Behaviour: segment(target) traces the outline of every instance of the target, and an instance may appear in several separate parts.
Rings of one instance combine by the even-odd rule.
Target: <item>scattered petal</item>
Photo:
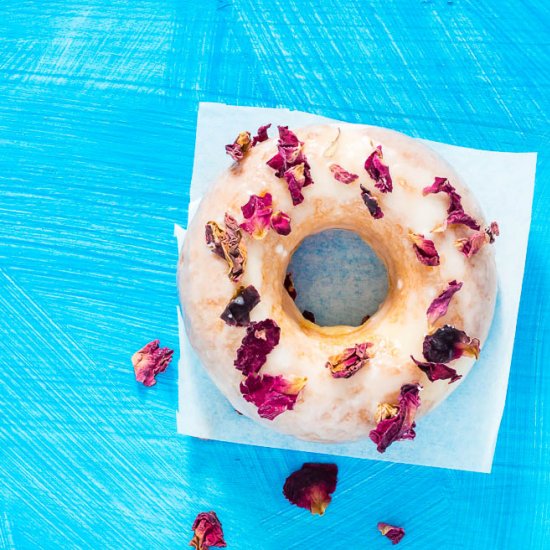
[[[369,175],[375,182],[375,186],[383,193],[392,192],[393,187],[392,183],[392,179],[389,171],[389,167],[382,162],[383,157],[382,146],[378,145],[365,162],[365,169]]]
[[[356,174],[346,171],[344,168],[337,164],[331,164],[329,168],[334,178],[338,181],[345,184],[349,184],[357,180],[359,176]]]
[[[444,325],[432,334],[425,336],[423,344],[423,354],[426,360],[433,363],[447,363],[464,355],[472,357],[478,358],[480,350],[480,341],[476,338],[470,338],[465,332],[448,325]]]
[[[244,273],[247,255],[245,246],[242,240],[242,234],[237,221],[226,212],[224,221],[226,229],[224,231],[216,222],[211,221],[206,224],[205,231],[206,242],[209,248],[217,255],[226,260],[228,267],[228,277],[234,282],[238,282]]]
[[[306,179],[305,176],[305,164],[301,163],[290,168],[284,172],[283,176],[288,185],[288,188],[292,199],[293,205],[297,205],[304,201],[304,197],[301,191],[305,184]]]
[[[283,489],[284,496],[294,505],[307,509],[313,514],[323,515],[331,500],[331,494],[336,490],[338,469],[337,464],[327,463],[305,463],[300,469],[292,473],[286,480]]]
[[[381,522],[379,522],[377,527],[381,534],[391,540],[394,545],[399,543],[405,535],[405,532],[403,528],[394,526]]]
[[[378,219],[382,218],[384,215],[382,211],[376,198],[372,196],[371,192],[361,184],[360,187],[361,191],[361,195],[364,202],[373,218]]]
[[[280,178],[284,177],[289,189],[294,206],[300,204],[304,199],[301,192],[302,188],[314,183],[310,173],[310,166],[303,152],[303,143],[299,141],[296,135],[286,127],[282,126],[278,126],[279,133],[278,148],[278,153],[266,163],[275,170],[275,175]]]
[[[427,375],[428,379],[432,382],[439,380],[445,380],[450,379],[449,384],[450,384],[462,378],[462,375],[458,375],[456,370],[442,363],[424,362],[418,362],[412,355],[411,358],[416,365]]]
[[[265,320],[251,323],[247,326],[246,333],[237,352],[237,356],[233,364],[237,369],[242,371],[244,375],[248,375],[252,373],[257,373],[267,360],[267,355],[278,345],[280,338],[280,328],[275,321],[266,318]]]
[[[329,357],[329,358],[325,366],[330,369],[333,378],[349,378],[363,367],[369,358],[367,348],[373,345],[370,343],[363,343],[357,344],[354,347],[345,349],[342,353]]]
[[[285,212],[279,211],[272,215],[271,222],[271,227],[279,234],[285,236],[291,233],[291,219]]]
[[[476,220],[462,210],[455,210],[448,215],[446,222],[447,225],[463,225],[470,228],[477,231],[480,227]]]
[[[433,241],[424,238],[424,235],[414,233],[409,230],[409,237],[413,244],[413,248],[419,261],[426,266],[438,266],[440,263],[440,258],[433,242]]]
[[[239,225],[245,231],[251,235],[256,239],[263,239],[266,235],[270,226],[272,212],[272,196],[269,192],[261,195],[251,195],[247,203],[240,208],[245,219],[245,221]]]
[[[477,230],[480,228],[479,224],[469,215],[464,212],[461,202],[461,197],[456,191],[447,178],[436,177],[433,184],[423,189],[423,195],[443,192],[449,196],[450,202],[447,212],[448,216],[444,223],[434,230],[437,231],[442,231],[446,229],[447,225],[464,225],[472,229]]]
[[[221,315],[221,319],[231,326],[236,326],[241,327],[250,325],[250,312],[260,301],[260,296],[254,285],[250,285],[245,288],[241,286],[232,298]]]
[[[398,412],[395,416],[381,420],[375,429],[370,432],[369,437],[377,446],[378,452],[383,453],[393,442],[403,440],[415,438],[416,434],[414,430],[415,426],[414,420],[418,409],[421,403],[419,393],[422,388],[419,384],[408,384],[402,386],[399,398],[399,408]]]
[[[252,146],[254,146],[258,143],[265,141],[270,138],[269,137],[267,131],[271,126],[271,123],[266,125],[258,127],[257,135],[253,137],[252,144]]]
[[[159,340],[154,340],[132,355],[132,359],[136,381],[140,382],[149,387],[156,384],[156,377],[158,373],[164,372],[170,363],[174,352],[167,347],[163,348],[159,348]]]
[[[226,547],[221,523],[214,511],[200,513],[198,514],[192,526],[195,533],[189,545],[199,550],[209,550],[210,547]]]
[[[315,323],[316,322],[314,313],[308,310],[304,310],[302,313],[303,317],[307,320],[313,323]]]
[[[476,254],[481,248],[487,244],[492,244],[497,236],[499,235],[499,228],[497,222],[492,222],[489,227],[485,228],[485,230],[479,231],[467,238],[458,239],[455,243],[455,245],[459,251],[469,258]]]
[[[429,324],[432,325],[441,317],[447,313],[448,307],[451,300],[455,293],[459,291],[462,287],[464,283],[454,280],[448,283],[448,288],[436,297],[427,309],[427,315]]]
[[[296,300],[297,295],[297,291],[296,290],[293,282],[292,273],[290,273],[290,272],[286,274],[284,282],[284,287],[290,296],[293,300]]]
[[[237,137],[233,143],[225,146],[226,154],[228,154],[234,161],[238,162],[242,161],[246,153],[248,152],[252,145],[250,133],[246,131],[242,131]]]
[[[258,409],[258,413],[260,417],[272,420],[281,414],[288,410],[292,410],[300,393],[305,386],[307,379],[296,377],[290,380],[280,376],[249,374],[245,380],[240,384],[240,390],[245,400],[254,404]]]

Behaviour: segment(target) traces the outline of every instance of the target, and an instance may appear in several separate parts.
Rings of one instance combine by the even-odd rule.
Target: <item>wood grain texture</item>
[[[191,522],[198,511],[215,509],[223,523],[230,549],[388,548],[374,528],[378,519],[405,525],[408,533],[400,549],[550,549],[550,376],[545,366],[550,355],[550,275],[548,210],[550,179],[550,4],[533,0],[482,3],[471,0],[415,0],[410,2],[271,0],[113,0],[5,0],[0,6],[0,548],[180,548],[188,544]],[[177,346],[174,222],[184,223],[192,161],[197,104],[199,100],[295,108],[345,119],[392,127],[411,135],[478,148],[540,152],[529,250],[508,399],[491,476],[339,458],[340,484],[326,516],[317,518],[287,504],[280,491],[285,476],[312,455],[186,439],[175,435],[176,373],[172,367],[150,391],[136,386],[128,359],[134,350],[155,337],[172,348]]]

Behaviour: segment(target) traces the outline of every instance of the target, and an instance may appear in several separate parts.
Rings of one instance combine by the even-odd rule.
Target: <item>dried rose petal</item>
[[[251,195],[247,203],[240,208],[245,219],[245,221],[239,225],[244,230],[256,239],[263,239],[269,230],[272,212],[272,196],[269,192],[261,195]]]
[[[440,262],[440,258],[433,242],[433,241],[424,238],[424,235],[414,233],[409,230],[409,238],[413,244],[413,248],[419,261],[426,266],[438,266]]]
[[[159,340],[154,340],[132,355],[131,359],[134,367],[136,381],[140,382],[149,387],[156,384],[156,375],[166,370],[172,359],[174,351],[166,347],[161,349],[159,346]]]
[[[438,232],[446,229],[447,225],[453,224],[458,225],[464,225],[472,229],[477,230],[480,228],[479,224],[469,215],[464,212],[461,201],[461,196],[457,193],[455,188],[450,183],[447,178],[436,177],[433,184],[423,189],[423,195],[442,192],[447,194],[450,199],[448,210],[448,216],[443,225],[436,229]]]
[[[308,310],[304,310],[302,313],[302,316],[307,320],[313,323],[315,323],[316,322],[314,313]]]
[[[464,283],[454,280],[448,283],[448,288],[440,294],[432,302],[428,308],[427,311],[428,322],[432,325],[441,317],[447,313],[448,307],[451,300],[455,293],[459,291],[462,287]]]
[[[345,349],[342,353],[329,357],[329,358],[325,366],[330,369],[333,378],[349,378],[363,367],[369,358],[367,348],[373,345],[370,343],[363,343],[357,344],[354,347]]]
[[[403,528],[390,525],[386,523],[379,522],[377,527],[381,534],[391,540],[394,545],[399,543],[405,535],[405,532]]]
[[[240,384],[240,390],[245,400],[254,404],[258,409],[258,416],[271,420],[288,410],[293,410],[295,404],[299,394],[305,386],[307,378],[294,377],[291,381],[279,375],[278,376],[249,374],[245,380]]]
[[[423,189],[423,195],[432,194],[436,194],[441,192],[445,193],[449,196],[450,200],[450,205],[448,211],[449,212],[457,210],[462,210],[461,201],[461,196],[457,193],[455,188],[452,186],[447,178],[435,177],[434,182],[431,186],[428,186]]]
[[[284,282],[284,287],[290,296],[293,300],[296,300],[297,295],[297,291],[296,290],[293,282],[292,273],[290,273],[290,272],[286,274]]]
[[[395,416],[381,420],[375,429],[370,432],[369,437],[377,446],[378,452],[383,453],[393,442],[408,439],[414,439],[416,434],[414,430],[416,412],[421,403],[419,393],[422,388],[419,384],[408,384],[402,386],[399,398],[399,407],[398,412]]]
[[[254,285],[249,285],[247,288],[240,287],[230,301],[221,315],[221,319],[225,321],[228,325],[242,327],[250,324],[250,312],[260,301],[260,296]]]
[[[373,218],[378,219],[382,218],[384,215],[382,211],[376,198],[372,196],[371,192],[361,184],[360,187],[361,191],[361,195],[364,202]]]
[[[237,221],[226,212],[224,221],[226,229],[224,231],[216,222],[211,221],[206,224],[205,231],[206,242],[209,248],[217,255],[226,260],[228,267],[228,277],[234,282],[238,282],[244,273],[247,255],[245,246],[242,240],[242,234]]]
[[[305,184],[306,179],[305,176],[305,164],[301,163],[290,168],[284,172],[283,176],[288,185],[288,188],[292,199],[293,205],[297,205],[304,201],[304,197],[301,191]]]
[[[301,191],[303,187],[313,184],[310,172],[310,166],[303,152],[303,143],[299,141],[296,135],[286,127],[282,126],[278,126],[279,133],[278,148],[278,153],[266,163],[275,170],[275,175],[280,178],[284,177],[288,185],[289,190],[294,205],[300,204],[304,199]]]
[[[378,145],[365,162],[365,169],[369,175],[375,182],[375,186],[383,193],[392,192],[393,187],[392,183],[392,179],[389,171],[389,167],[382,162],[383,157],[382,146]]]
[[[462,378],[462,375],[458,375],[456,370],[442,363],[422,362],[417,361],[412,355],[411,358],[416,365],[425,373],[430,381],[433,382],[437,380],[445,380],[450,379],[449,384],[450,384]]]
[[[483,230],[475,233],[468,238],[458,239],[455,244],[459,251],[469,258],[478,252],[481,248],[487,244],[492,244],[497,236],[499,235],[499,228],[497,222],[492,222],[489,227],[487,227]]]
[[[478,358],[480,350],[480,341],[476,338],[470,338],[465,332],[448,325],[444,325],[432,334],[425,337],[423,344],[423,354],[426,360],[433,363],[447,363],[464,355],[472,357]]]
[[[345,184],[349,184],[357,180],[359,176],[356,174],[346,171],[344,168],[337,164],[331,164],[329,168],[334,178],[338,181]]]
[[[252,144],[251,140],[251,136],[249,132],[243,130],[237,137],[233,143],[225,146],[226,154],[228,154],[234,161],[239,162],[243,159],[245,155],[249,150]]]
[[[210,547],[226,547],[221,523],[214,511],[204,512],[198,514],[192,526],[194,532],[194,536],[188,545],[200,550],[209,550]]]
[[[271,222],[271,227],[279,234],[285,236],[291,233],[291,219],[285,212],[279,211],[272,215]]]
[[[450,213],[447,218],[446,223],[449,225],[463,225],[472,229],[476,230],[480,227],[476,220],[462,210],[457,210]]]
[[[238,350],[234,365],[237,369],[242,371],[244,375],[248,375],[252,373],[257,373],[267,360],[267,355],[278,345],[280,337],[280,328],[274,320],[267,319],[257,322],[253,322],[247,327],[245,335]]]
[[[286,480],[283,489],[283,494],[292,504],[309,510],[313,514],[323,515],[331,500],[331,495],[336,489],[338,469],[337,464],[327,463],[305,463],[300,469],[292,473]]]
[[[258,127],[257,135],[253,137],[252,144],[252,146],[254,146],[258,143],[265,141],[270,138],[269,137],[267,131],[271,126],[271,123],[266,125]]]

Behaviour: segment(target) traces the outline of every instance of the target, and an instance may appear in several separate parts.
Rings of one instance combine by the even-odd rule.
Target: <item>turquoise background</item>
[[[111,0],[3,0],[0,11],[0,548],[183,548],[191,537],[190,525],[198,511],[217,510],[230,549],[374,549],[391,547],[374,529],[379,519],[403,525],[408,532],[399,549],[550,549],[550,466],[549,283],[550,3],[541,1],[410,0],[406,1],[204,0]],[[176,434],[177,380],[174,364],[151,390],[135,384],[129,356],[146,342],[159,337],[163,345],[177,348],[174,222],[184,224],[192,164],[197,107],[200,100],[295,108],[346,120],[388,126],[414,136],[477,148],[539,152],[532,226],[508,397],[491,475],[337,458],[340,483],[325,517],[318,518],[287,504],[280,491],[286,475],[316,455],[187,439]]]

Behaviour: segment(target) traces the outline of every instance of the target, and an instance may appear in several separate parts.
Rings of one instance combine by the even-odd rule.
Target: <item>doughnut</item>
[[[496,223],[487,224],[476,200],[456,171],[424,143],[390,129],[344,123],[310,126],[298,129],[261,127],[255,137],[245,130],[225,150],[234,161],[209,187],[188,227],[178,264],[178,292],[188,339],[212,380],[236,411],[274,430],[303,440],[334,443],[370,438],[381,453],[395,441],[415,438],[415,421],[441,403],[466,378],[487,338],[494,312],[497,284],[493,242],[499,231]],[[286,271],[291,257],[306,237],[332,228],[355,232],[371,247],[387,269],[388,294],[374,314],[359,326],[318,326],[309,312],[301,313],[293,301],[296,292]]]

